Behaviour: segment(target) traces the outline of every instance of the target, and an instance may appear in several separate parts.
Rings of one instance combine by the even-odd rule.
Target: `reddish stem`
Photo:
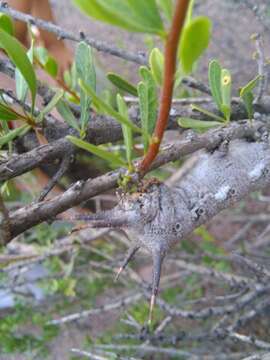
[[[168,121],[172,101],[174,85],[177,57],[177,53],[180,36],[184,25],[185,19],[189,4],[189,0],[177,0],[171,28],[166,41],[165,50],[164,80],[161,95],[159,112],[153,136],[152,141],[146,154],[138,166],[138,170],[142,176],[148,171],[159,151],[160,146]]]

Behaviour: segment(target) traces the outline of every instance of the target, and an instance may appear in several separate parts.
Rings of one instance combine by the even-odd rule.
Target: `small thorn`
[[[140,247],[138,245],[134,245],[132,246],[131,246],[127,252],[127,253],[122,263],[122,264],[118,270],[114,280],[116,282],[118,279],[121,273],[125,268],[128,264],[135,254],[139,249]]]
[[[152,294],[150,302],[150,308],[148,321],[148,325],[150,326],[152,322],[154,307],[155,306],[156,294]]]
[[[114,281],[115,283],[117,281],[121,273],[124,269],[122,265],[118,270],[115,276]]]
[[[151,325],[154,308],[157,294],[158,294],[159,285],[161,273],[161,265],[162,267],[163,256],[161,252],[156,252],[153,256],[153,272],[152,289],[152,293],[150,303],[150,309],[149,314],[148,325]]]

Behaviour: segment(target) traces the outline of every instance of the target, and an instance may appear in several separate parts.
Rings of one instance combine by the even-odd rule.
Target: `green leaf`
[[[74,4],[76,5],[89,16],[109,24],[120,27],[130,31],[158,34],[159,35],[164,36],[164,30],[162,21],[156,5],[155,0],[112,0],[73,0]]]
[[[130,121],[129,119],[119,113],[97,96],[93,89],[92,89],[88,86],[80,79],[79,84],[85,92],[87,94],[92,98],[93,103],[97,106],[105,113],[111,116],[116,119],[119,123],[127,126],[136,132],[141,133],[143,133],[142,129],[141,129]]]
[[[150,71],[145,67],[140,67],[140,74],[143,80],[143,81],[139,83],[137,89],[138,89],[140,113],[142,128],[144,132],[143,138],[144,144],[144,151],[146,152],[148,148],[150,136],[152,135],[155,126],[157,115],[158,101],[156,88],[154,80],[152,75]]]
[[[93,154],[98,156],[103,159],[108,161],[114,165],[117,166],[125,166],[126,168],[126,164],[121,157],[105,150],[99,147],[94,145],[75,137],[71,136],[66,136],[67,139],[75,145],[83,149],[92,153]]]
[[[167,20],[171,21],[173,17],[174,9],[174,4],[172,0],[157,0],[157,3],[160,8],[163,12],[167,19]]]
[[[13,36],[14,34],[14,25],[11,17],[3,13],[0,13],[0,29],[4,30],[6,32],[10,35]]]
[[[154,29],[150,32],[159,33],[163,33],[163,26],[161,18],[156,4],[156,0],[135,0],[137,1],[131,0],[126,0],[130,7],[130,8],[134,13],[138,21],[148,29]]]
[[[192,72],[193,66],[194,64],[202,54],[208,46],[211,34],[212,24],[208,17],[200,16],[190,21],[188,25],[184,29],[181,38],[179,49],[179,56],[184,73],[188,74]]]
[[[34,54],[37,59],[41,64],[46,72],[51,76],[54,78],[56,78],[58,73],[58,65],[56,60],[51,56],[49,54],[46,48],[39,46],[34,49]]]
[[[80,42],[76,49],[75,59],[76,73],[77,79],[81,79],[90,87],[96,91],[96,75],[93,57],[92,51],[91,47],[84,42]],[[91,99],[81,88],[80,90],[80,100],[81,114],[80,119],[81,129],[83,133],[85,132],[90,115]]]
[[[260,74],[259,76],[258,74],[256,77],[249,82],[245,86],[241,88],[240,93],[240,97],[243,97],[246,93],[251,92],[252,92],[255,87],[257,86],[258,82],[261,78]]]
[[[126,149],[126,154],[127,160],[129,165],[131,165],[132,159],[133,145],[133,141],[132,130],[128,127],[126,125],[122,125],[122,129],[124,140],[125,145]],[[123,98],[120,94],[117,94],[117,100],[118,110],[121,115],[128,118],[128,108]]]
[[[186,26],[191,22],[193,14],[193,10],[195,2],[195,0],[190,0],[187,13],[185,21],[185,26]]]
[[[49,56],[48,56],[47,60],[44,66],[45,71],[54,78],[56,78],[58,73],[58,65],[56,61],[53,57]]]
[[[149,58],[149,62],[152,75],[155,81],[158,86],[161,86],[163,82],[163,78],[164,60],[164,56],[161,51],[157,48],[154,48],[151,52]]]
[[[221,86],[220,84],[222,100],[221,109],[227,121],[230,119],[231,109],[231,75],[228,69],[222,69],[221,74]]]
[[[80,131],[80,129],[77,121],[75,117],[69,107],[64,100],[59,100],[56,107],[59,113],[67,123],[68,125],[72,127],[78,131]]]
[[[145,83],[141,82],[139,82],[137,86],[138,94],[139,98],[139,102],[140,116],[142,129],[144,130],[143,140],[144,146],[144,153],[146,153],[149,145],[148,121],[148,104],[147,87]]]
[[[21,72],[29,87],[32,97],[32,109],[34,108],[35,100],[36,99],[37,85],[36,76],[33,67],[26,54],[23,47],[18,40],[11,36],[3,30],[0,29],[0,47],[4,49],[10,58]]]
[[[183,128],[189,128],[201,130],[205,130],[220,126],[222,126],[224,123],[217,121],[206,121],[198,120],[190,118],[179,118],[177,121],[180,127],[181,126]]]
[[[221,87],[221,72],[222,70],[220,65],[218,61],[216,60],[212,60],[209,64],[209,69],[208,73],[209,83],[212,95],[215,102],[219,110],[221,107],[222,102]]]
[[[15,70],[15,78],[16,90],[16,94],[19,100],[23,102],[27,101],[26,100],[29,88],[27,83],[23,75],[19,69],[17,67]],[[32,65],[33,64],[34,50],[34,43],[32,40],[31,45],[31,46],[27,53],[27,56]]]
[[[45,66],[46,63],[48,59],[49,55],[47,49],[41,46],[39,46],[34,48],[34,54],[35,56],[42,65]]]
[[[38,119],[40,121],[42,121],[45,116],[52,111],[55,106],[56,108],[56,106],[61,99],[64,95],[64,90],[60,89],[59,88],[51,100],[43,109],[40,113]]]
[[[138,96],[137,90],[135,86],[117,74],[110,72],[107,75],[108,80],[119,89],[132,95],[136,97]]]
[[[0,148],[4,146],[6,144],[10,142],[16,138],[17,137],[23,135],[28,132],[31,128],[29,125],[24,125],[20,127],[10,131],[5,135],[1,137],[0,138]]]
[[[252,120],[254,114],[253,103],[254,97],[251,91],[249,92],[245,92],[241,97],[244,103],[249,119]]]
[[[225,121],[225,119],[199,106],[194,104],[191,105],[192,109],[192,110],[196,110],[214,119],[218,121],[223,122]]]
[[[64,74],[63,78],[64,76],[64,81],[66,85],[70,88],[71,88],[71,77],[70,70],[66,70],[65,69]]]
[[[253,117],[254,111],[253,107],[253,103],[254,97],[252,93],[253,89],[257,86],[258,82],[261,78],[260,74],[259,76],[258,74],[257,76],[242,88],[241,88],[240,92],[240,96],[242,100],[243,101],[248,114],[249,119],[251,120]]]
[[[12,109],[1,103],[0,104],[0,121],[3,120],[5,121],[16,120],[20,118]]]

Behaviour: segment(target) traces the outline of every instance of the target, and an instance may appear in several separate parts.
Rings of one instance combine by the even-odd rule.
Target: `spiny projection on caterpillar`
[[[140,248],[145,248],[150,254],[153,260],[152,281],[152,293],[150,305],[149,323],[151,319],[155,301],[158,291],[162,264],[167,253],[176,242],[181,240],[197,227],[210,219],[222,210],[237,202],[252,191],[261,189],[270,184],[270,149],[267,135],[258,141],[242,140],[225,141],[215,150],[211,152],[206,150],[200,153],[197,162],[191,171],[183,177],[177,185],[171,188],[157,181],[151,182],[142,190],[132,194],[124,194],[116,207],[110,210],[91,215],[78,215],[73,219],[88,221],[89,227],[98,228],[122,228],[132,241],[132,245],[128,251],[117,273],[117,278]]]

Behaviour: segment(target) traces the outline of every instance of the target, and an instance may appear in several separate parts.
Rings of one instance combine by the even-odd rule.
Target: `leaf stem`
[[[167,124],[172,101],[176,67],[177,55],[177,51],[180,37],[185,21],[186,14],[189,6],[189,0],[177,0],[173,19],[171,29],[166,40],[165,51],[164,81],[163,81],[159,113],[154,132],[152,141],[146,154],[138,166],[138,170],[141,176],[146,174],[157,155],[159,151],[160,146]]]

